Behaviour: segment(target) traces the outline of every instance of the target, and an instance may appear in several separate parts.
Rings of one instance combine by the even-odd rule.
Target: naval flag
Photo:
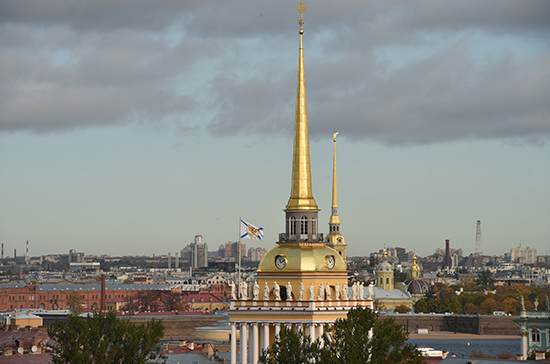
[[[257,227],[248,223],[241,219],[240,230],[240,238],[249,239],[258,241],[262,241],[264,233],[263,228],[259,227]]]

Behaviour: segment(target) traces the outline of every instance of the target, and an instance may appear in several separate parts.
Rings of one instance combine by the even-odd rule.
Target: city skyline
[[[49,4],[29,0],[0,4],[2,83],[0,129],[0,240],[8,253],[23,251],[27,240],[31,243],[31,255],[65,253],[71,248],[91,254],[148,255],[179,251],[199,233],[211,247],[238,240],[240,218],[265,229],[265,241],[249,246],[271,248],[284,228],[284,208],[289,198],[298,52],[298,1],[206,2],[133,1],[114,4],[89,1]],[[318,230],[327,234],[331,203],[332,133],[337,129],[338,210],[349,256],[366,255],[387,246],[400,246],[426,257],[450,239],[451,247],[464,249],[464,255],[475,252],[476,220],[481,220],[484,255],[503,254],[518,246],[535,248],[540,255],[550,254],[550,149],[547,144],[550,136],[550,21],[550,3],[533,0],[526,5],[511,1],[380,2],[341,4],[318,0],[306,3],[304,49],[314,198],[320,208]]]

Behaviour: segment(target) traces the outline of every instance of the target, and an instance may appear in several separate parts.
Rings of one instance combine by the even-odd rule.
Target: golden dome
[[[420,278],[420,268],[417,264],[417,258],[415,254],[413,256],[413,263],[410,268],[410,276],[413,278]]]
[[[285,243],[277,246],[269,250],[260,261],[257,273],[275,272],[279,273],[298,272],[347,272],[346,264],[341,256],[333,249],[327,246],[323,243]]]
[[[391,264],[387,262],[387,258],[388,254],[386,249],[385,248],[382,254],[382,262],[377,266],[376,271],[377,272],[386,272],[390,271],[393,272],[393,269]]]

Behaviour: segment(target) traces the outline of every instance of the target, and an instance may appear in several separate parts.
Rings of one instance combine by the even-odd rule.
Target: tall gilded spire
[[[336,131],[333,134],[333,174],[332,197],[332,204],[331,215],[329,221],[329,233],[325,239],[326,244],[334,249],[346,260],[347,251],[347,245],[343,237],[340,232],[340,220],[338,214],[337,191],[337,179],[336,156],[336,136],[340,133]]]
[[[337,178],[336,155],[336,137],[340,132],[335,131],[333,135],[333,145],[334,143],[333,150],[333,175],[332,198],[332,207],[330,220],[329,224],[340,224],[337,208],[338,210],[337,195]]]
[[[291,190],[291,194],[285,210],[319,210],[314,198],[312,190],[309,139],[307,112],[307,107],[305,81],[304,66],[304,59],[302,38],[303,32],[303,14],[306,8],[303,0],[299,3],[300,21],[300,37],[299,60],[296,108],[293,160]]]

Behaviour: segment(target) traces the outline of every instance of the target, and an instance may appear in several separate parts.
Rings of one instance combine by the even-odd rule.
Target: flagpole
[[[239,218],[239,232],[238,237],[239,235],[238,248],[238,265],[239,263],[238,272],[238,293],[237,298],[239,299],[243,298],[241,296],[241,228],[242,220],[240,216]]]

